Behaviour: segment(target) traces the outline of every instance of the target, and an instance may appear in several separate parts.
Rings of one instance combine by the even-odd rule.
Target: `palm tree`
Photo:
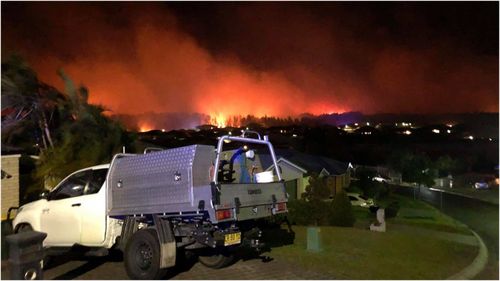
[[[54,147],[54,142],[50,128],[55,126],[54,116],[58,111],[62,109],[61,105],[65,103],[66,97],[53,87],[44,83],[39,81],[36,74],[26,63],[23,59],[18,56],[11,56],[1,65],[2,69],[1,84],[2,82],[2,133],[4,140],[1,141],[8,145],[12,136],[19,132],[19,126],[24,122],[30,122],[39,129],[43,144],[43,148]]]

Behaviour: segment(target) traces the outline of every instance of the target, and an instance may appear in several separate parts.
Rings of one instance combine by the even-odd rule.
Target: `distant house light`
[[[167,131],[165,129],[161,129],[162,133],[163,132]]]
[[[366,122],[366,125],[369,126],[370,126],[370,122]]]
[[[449,135],[451,132],[451,130],[448,129],[447,132]]]
[[[474,138],[471,134],[469,137],[468,135],[468,139],[473,140],[474,140]]]
[[[453,126],[453,124],[446,124],[446,126],[452,128]]]
[[[356,126],[358,126],[358,123],[353,124]]]
[[[403,133],[406,135],[410,135],[413,133],[409,130],[405,130]]]
[[[293,134],[292,137],[294,137],[294,138],[298,136],[295,134]]]
[[[489,141],[492,141],[492,138],[489,138]]]
[[[432,132],[438,134],[440,133],[440,130],[438,129],[433,129]]]

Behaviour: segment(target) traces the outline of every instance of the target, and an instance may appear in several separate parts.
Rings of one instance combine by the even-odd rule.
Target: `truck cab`
[[[34,230],[47,233],[47,237],[44,241],[44,247],[70,247],[77,244],[93,247],[108,247],[115,242],[106,237],[109,229],[117,223],[109,225],[105,209],[105,182],[109,167],[109,164],[90,167],[74,172],[61,181],[58,185],[49,192],[43,195],[41,199],[27,204],[19,208],[18,212],[13,221],[13,228],[15,232]],[[117,228],[114,232],[120,232]]]

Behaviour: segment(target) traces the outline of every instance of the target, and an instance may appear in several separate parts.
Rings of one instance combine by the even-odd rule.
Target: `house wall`
[[[1,212],[2,220],[6,219],[7,215],[8,209],[13,206],[19,206],[19,163],[20,155],[1,155],[1,170],[6,173],[7,176],[1,179]]]
[[[305,192],[305,187],[307,186],[309,177],[304,177],[304,173],[303,173],[285,162],[279,162],[278,166],[279,166],[281,170],[281,174],[282,178],[286,181],[293,180],[297,180],[297,198],[301,198],[301,194]]]
[[[283,179],[288,180],[297,179],[302,178],[304,174],[300,171],[299,171],[294,167],[293,167],[287,163],[283,162],[281,162],[277,165],[280,167],[281,171],[281,175]]]

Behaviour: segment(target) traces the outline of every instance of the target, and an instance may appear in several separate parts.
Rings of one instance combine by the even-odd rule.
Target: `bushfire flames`
[[[153,130],[154,128],[153,126],[147,123],[139,123],[139,132],[145,132]]]
[[[210,120],[209,125],[217,126],[218,128],[233,127],[241,127],[241,117],[237,116],[229,116],[222,113],[215,113],[217,114],[210,115]]]

